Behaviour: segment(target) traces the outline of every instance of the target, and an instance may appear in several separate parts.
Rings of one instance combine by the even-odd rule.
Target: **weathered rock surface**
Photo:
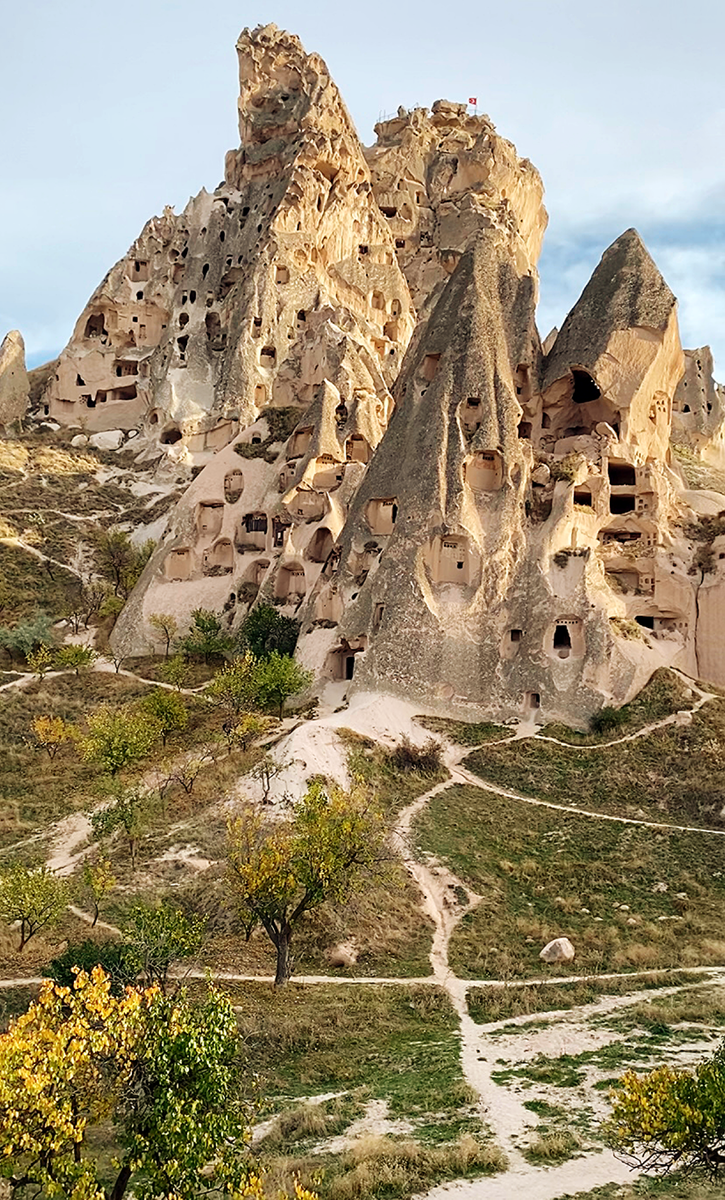
[[[567,962],[573,961],[575,957],[575,950],[573,945],[569,939],[565,937],[560,937],[549,942],[541,951],[539,956],[541,960],[548,963]]]
[[[25,351],[23,339],[20,333],[16,330],[8,333],[0,345],[0,427],[7,427],[14,424],[24,416],[28,407],[29,391],[29,383],[25,363]]]
[[[582,723],[603,705],[625,703],[662,664],[725,685],[725,517],[725,401],[706,349],[682,353],[674,297],[635,230],[627,230],[607,251],[571,312],[542,348],[534,319],[538,285],[536,263],[547,219],[539,173],[482,117],[446,100],[379,124],[377,144],[364,152],[325,63],[288,34],[266,25],[239,37],[239,148],[227,154],[224,184],[153,220],[92,296],[51,376],[42,401],[51,417],[93,435],[132,432],[138,461],[195,473],[113,633],[114,645],[127,654],[152,648],[151,613],[174,612],[182,627],[195,607],[220,609],[233,629],[259,598],[302,622],[298,657],[316,672],[316,689],[336,703],[356,689],[394,694],[449,715]]]

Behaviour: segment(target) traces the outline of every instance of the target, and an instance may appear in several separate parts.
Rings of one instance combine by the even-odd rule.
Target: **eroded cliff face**
[[[706,349],[682,354],[673,295],[633,229],[608,249],[559,333],[542,348],[535,325],[536,263],[546,222],[540,176],[484,118],[443,100],[380,124],[376,146],[364,152],[323,60],[305,53],[297,39],[268,25],[240,36],[240,148],[227,154],[224,185],[211,196],[202,191],[178,217],[169,210],[149,223],[125,259],[113,268],[83,313],[45,394],[49,413],[68,424],[137,430],[138,459],[196,471],[112,636],[117,649],[127,654],[153,649],[152,613],[174,612],[182,628],[196,607],[215,608],[233,630],[260,598],[301,621],[298,657],[315,670],[317,692],[334,705],[358,689],[397,694],[449,715],[582,722],[603,705],[626,701],[664,663],[725,684],[725,649],[717,617],[725,575],[725,478],[720,476],[725,410]]]
[[[242,34],[237,46],[240,76],[240,149],[227,155],[225,184],[211,196],[203,191],[176,217],[170,209],[148,223],[126,257],[110,271],[82,314],[45,395],[50,417],[94,431],[139,426],[152,444],[177,445],[176,456],[220,449],[267,406],[309,405],[325,375],[326,335],[313,315],[322,313],[356,342],[382,387],[394,378],[414,325],[409,291],[396,259],[392,235],[373,197],[369,171],[351,121],[321,58],[306,55],[298,39],[269,26]]]

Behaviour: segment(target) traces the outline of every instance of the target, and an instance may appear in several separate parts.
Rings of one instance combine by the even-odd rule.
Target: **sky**
[[[562,322],[607,246],[626,228],[636,226],[679,301],[683,344],[713,346],[717,377],[725,378],[725,73],[722,67],[725,7],[721,0],[460,0],[456,5],[406,0],[353,4],[290,0],[128,0],[112,6],[88,0],[33,0],[4,10],[0,48],[0,102],[3,170],[0,185],[0,334],[19,327],[32,366],[58,354],[89,296],[152,215],[171,203],[178,210],[204,186],[211,191],[222,179],[225,150],[238,146],[236,38],[243,27],[271,21],[298,34],[307,48],[322,54],[348,105],[362,142],[371,144],[379,117],[441,98],[465,102],[469,95],[543,175],[550,221],[540,264],[541,292],[538,321],[542,336]]]

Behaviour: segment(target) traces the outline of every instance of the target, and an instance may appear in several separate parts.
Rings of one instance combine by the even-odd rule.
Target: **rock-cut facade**
[[[377,143],[365,150],[323,61],[273,25],[242,33],[238,43],[240,147],[227,155],[223,185],[151,220],[92,296],[49,380],[41,412],[68,426],[133,435],[139,461],[188,472],[188,484],[113,634],[118,651],[143,654],[153,646],[152,613],[173,612],[183,627],[196,607],[214,608],[234,630],[256,602],[269,601],[301,623],[297,657],[315,672],[315,690],[333,703],[362,690],[401,696],[433,711],[468,718],[584,721],[604,705],[625,703],[664,664],[716,683],[725,683],[725,641],[718,618],[725,578],[725,497],[716,486],[725,453],[725,404],[707,348],[682,351],[674,297],[634,229],[610,246],[562,327],[541,342],[535,323],[538,256],[547,221],[540,175],[484,116],[443,100],[378,124]]]

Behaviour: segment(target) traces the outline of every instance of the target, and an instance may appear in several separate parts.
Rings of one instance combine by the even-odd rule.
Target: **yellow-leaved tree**
[[[172,1200],[209,1194],[262,1198],[262,1181],[249,1158],[246,1113],[240,1101],[235,1062],[239,1049],[237,1027],[230,1003],[213,988],[197,1006],[182,992],[170,998],[156,989],[127,988],[121,997],[112,995],[109,977],[98,967],[90,975],[78,971],[72,988],[45,982],[37,1002],[0,1037],[0,1172],[8,1180],[13,1194],[65,1197],[69,1200],[121,1200],[130,1187],[138,1200]],[[105,1142],[110,1132],[115,1143],[115,1178],[106,1184],[108,1165],[98,1138],[101,1126]],[[297,1189],[298,1200],[310,1200],[309,1194]]]
[[[241,816],[229,823],[229,874],[248,936],[260,924],[276,948],[275,986],[285,985],[293,971],[291,944],[295,927],[304,913],[326,902],[343,903],[368,872],[381,869],[385,830],[382,816],[367,790],[358,784],[350,792],[315,781],[295,807],[289,821],[271,820],[249,804]]]
[[[642,1075],[629,1071],[623,1075],[613,1099],[612,1113],[604,1128],[609,1144],[625,1162],[646,1172],[661,1175],[677,1168],[678,1173],[701,1169],[713,1176],[725,1166],[725,1044],[691,1071],[662,1066]]]

